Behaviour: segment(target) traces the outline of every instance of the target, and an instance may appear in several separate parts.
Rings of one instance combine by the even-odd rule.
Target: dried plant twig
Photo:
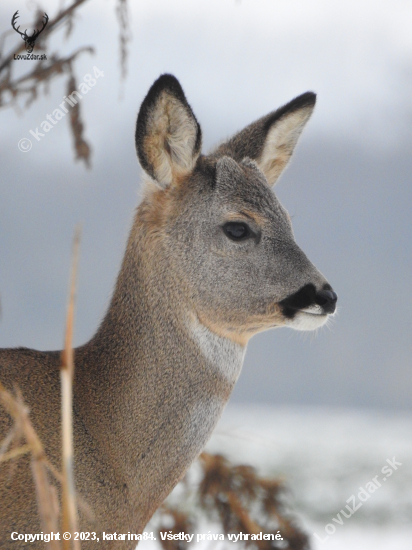
[[[72,268],[67,315],[64,347],[61,358],[61,400],[62,422],[62,467],[63,471],[62,480],[62,531],[78,532],[78,519],[73,469],[74,458],[73,441],[73,404],[72,391],[74,371],[73,333],[77,267],[80,236],[80,228],[78,227],[75,232],[73,250]],[[80,550],[80,541],[72,537],[73,550]],[[63,549],[70,550],[71,540],[63,541]]]
[[[26,454],[30,453],[31,451],[31,447],[27,444],[20,447],[15,448],[8,452],[4,453],[0,453],[0,462],[5,462]]]
[[[131,38],[130,27],[129,23],[128,2],[127,0],[117,0],[117,5],[116,10],[117,18],[119,23],[120,31],[119,35],[120,53],[121,80],[124,80],[127,75],[127,64],[128,50],[127,46]]]
[[[68,75],[67,83],[69,94],[75,89],[72,85],[76,80],[74,68],[74,62],[79,55],[85,53],[94,53],[94,48],[90,46],[83,46],[70,54],[64,56],[59,53],[47,53],[47,59],[39,59],[34,63],[29,63],[29,70],[21,76],[15,76],[16,70],[15,59],[25,48],[24,43],[20,40],[17,46],[7,54],[3,54],[4,45],[6,36],[13,35],[13,31],[7,30],[0,37],[0,108],[15,107],[20,113],[22,101],[26,109],[40,96],[41,91],[47,94],[52,81],[59,76]],[[36,42],[36,50],[47,51],[49,38],[55,34],[62,25],[66,26],[66,37],[70,35],[74,27],[75,16],[82,5],[87,0],[75,0],[66,8],[61,8],[54,18],[50,18],[46,27]],[[131,39],[128,6],[128,0],[116,0],[116,13],[120,30],[119,36],[120,54],[121,80],[125,80],[127,73],[128,43]],[[86,167],[90,167],[91,149],[84,137],[84,123],[80,115],[80,108],[77,104],[70,112],[70,129],[72,134],[76,158],[84,162]],[[38,27],[44,17],[44,12],[37,10],[34,28]]]
[[[76,155],[76,160],[80,159],[84,161],[87,168],[90,168],[90,164],[91,148],[84,138],[84,124],[82,121],[80,114],[80,103],[78,102],[70,109],[70,122]],[[67,90],[66,94],[70,97],[70,93],[77,88],[75,78],[72,74],[68,82]]]
[[[206,520],[219,524],[221,533],[225,535],[243,533],[248,535],[247,540],[237,540],[237,547],[258,550],[272,550],[276,549],[293,550],[309,550],[309,540],[286,510],[282,499],[284,487],[280,480],[263,478],[257,475],[253,468],[245,465],[233,466],[223,456],[202,453],[199,458],[203,476],[198,483],[194,494],[190,483],[182,484],[183,494],[178,503],[174,504],[166,503],[160,510],[160,524],[159,531],[169,531],[173,534],[181,532],[192,533],[199,530],[200,525]],[[160,542],[164,550],[181,550],[188,547],[189,543],[178,540],[162,540],[159,535]],[[279,533],[283,540],[265,540],[261,534],[268,534],[274,536]],[[193,538],[191,545],[196,542]],[[170,519],[173,524],[170,528]]]
[[[0,383],[0,400],[8,413],[14,420],[17,428],[16,433],[22,432],[32,456],[31,463],[31,467],[35,486],[37,503],[42,530],[49,533],[54,532],[58,532],[58,511],[56,490],[50,483],[47,472],[45,452],[41,443],[30,421],[27,408],[23,401],[20,391],[16,390],[16,398]],[[61,550],[59,541],[54,540],[47,543],[50,550]],[[22,447],[16,449],[21,451]]]

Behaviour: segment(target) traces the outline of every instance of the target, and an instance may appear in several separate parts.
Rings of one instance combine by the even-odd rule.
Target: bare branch
[[[127,0],[117,0],[116,12],[120,28],[119,40],[120,46],[120,55],[121,77],[122,81],[126,78],[127,74],[127,62],[128,52],[127,45],[131,38],[130,31],[129,19],[128,6]]]
[[[84,138],[84,125],[81,119],[80,110],[80,103],[76,103],[70,110],[70,123],[74,142],[74,146],[76,153],[76,160],[83,160],[87,168],[90,168],[90,160],[91,150],[89,145]],[[74,76],[72,75],[69,80],[67,88],[67,95],[70,95],[71,92],[76,89],[76,81]]]
[[[24,99],[24,107],[29,107],[39,96],[41,91],[48,93],[50,83],[55,77],[65,74],[69,75],[68,87],[70,94],[73,90],[73,85],[76,81],[74,70],[74,62],[79,55],[86,52],[94,53],[93,47],[89,46],[81,47],[70,55],[64,57],[57,53],[41,56],[35,58],[36,64],[31,63],[28,72],[22,76],[15,77],[15,64],[11,62],[24,50],[24,42],[20,42],[9,54],[3,55],[4,38],[14,32],[9,30],[4,32],[0,37],[0,108],[14,107],[20,111],[20,99]],[[64,9],[60,9],[55,17],[49,20],[47,14],[38,10],[36,16],[33,34],[22,33],[17,22],[19,15],[18,10],[13,16],[11,21],[13,29],[18,32],[28,45],[36,40],[36,48],[45,50],[49,37],[62,25],[66,24],[66,38],[70,35],[74,27],[74,19],[78,9],[87,0],[75,0],[70,6]],[[80,106],[76,105],[70,112],[70,124],[75,152],[75,158],[83,161],[88,169],[91,164],[91,147],[84,137],[84,123],[80,114]],[[128,43],[131,37],[128,8],[128,0],[116,0],[116,13],[120,29],[119,39],[120,49],[121,80],[126,79],[127,71]]]
[[[53,20],[49,23],[42,36],[41,42],[38,44],[42,44],[44,40],[46,40],[55,28],[57,28],[64,20],[68,16],[82,4],[87,0],[76,0],[73,4],[64,10],[61,10]],[[20,44],[20,46],[16,47],[2,62],[0,65],[0,74],[10,63],[14,59],[14,55],[17,55],[24,50],[24,44]]]

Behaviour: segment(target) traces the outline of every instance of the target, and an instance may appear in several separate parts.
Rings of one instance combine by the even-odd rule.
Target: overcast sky
[[[253,338],[233,400],[241,400],[347,406],[405,408],[412,406],[411,318],[412,296],[409,288],[412,268],[411,231],[412,3],[405,1],[370,1],[201,0],[133,2],[130,23],[132,33],[127,78],[122,85],[119,79],[118,29],[113,2],[88,1],[79,12],[74,33],[67,42],[60,33],[47,54],[58,48],[64,56],[84,45],[94,44],[97,53],[80,57],[74,68],[79,82],[96,66],[105,74],[80,102],[88,139],[93,146],[92,171],[74,162],[67,120],[62,120],[26,154],[18,150],[19,139],[26,138],[64,100],[66,80],[55,79],[47,96],[40,97],[28,110],[0,110],[0,291],[2,306],[0,345],[56,349],[62,344],[73,229],[79,221],[83,226],[75,339],[79,344],[90,338],[105,311],[121,260],[134,209],[139,199],[140,171],[134,151],[134,124],[139,105],[152,82],[164,71],[176,74],[203,129],[205,151],[238,129],[309,89],[317,92],[319,101],[290,166],[275,190],[292,215],[297,241],[339,294],[339,312],[330,327],[306,336],[283,328]],[[0,32],[9,29],[12,14],[18,8],[23,22],[31,21],[34,3],[3,0],[0,9]],[[4,45],[8,52],[20,39],[12,30]],[[55,13],[55,1],[41,3],[51,18]],[[14,61],[22,71],[30,61]]]

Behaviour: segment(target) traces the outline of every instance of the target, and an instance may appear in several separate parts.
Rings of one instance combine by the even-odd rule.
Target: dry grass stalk
[[[31,452],[31,448],[29,445],[25,444],[20,447],[15,448],[8,452],[4,453],[0,453],[0,462],[6,462],[10,460],[14,459]]]
[[[36,492],[37,503],[42,530],[47,533],[58,532],[58,517],[59,515],[56,490],[50,482],[47,471],[47,461],[43,447],[30,421],[27,408],[24,403],[20,392],[16,389],[16,398],[0,383],[0,400],[8,413],[13,418],[15,423],[15,427],[6,438],[3,443],[4,452],[0,457],[4,461],[6,458],[6,451],[9,446],[15,439],[19,439],[22,434],[26,441],[26,445],[13,450],[8,453],[8,460],[15,458],[12,451],[15,451],[17,457],[22,454],[25,447],[29,447],[32,457],[31,462],[31,466]],[[61,550],[60,542],[54,540],[46,543],[49,550]]]
[[[32,455],[31,467],[35,485],[39,516],[42,529],[45,533],[59,532],[59,518],[60,512],[56,487],[50,483],[48,472],[62,485],[62,532],[69,531],[73,533],[78,530],[77,510],[73,470],[72,385],[74,373],[73,333],[76,278],[80,237],[80,229],[76,228],[73,247],[73,258],[66,326],[65,343],[62,353],[61,373],[62,437],[62,455],[63,474],[59,473],[53,465],[48,461],[41,443],[29,418],[29,412],[23,401],[20,391],[16,389],[16,398],[0,383],[0,401],[14,421],[14,425],[0,444],[0,462],[13,461],[17,458],[28,453]],[[92,520],[94,515],[89,506],[81,498],[77,498],[85,516]],[[80,550],[80,542],[71,537],[72,542],[63,540],[63,549],[70,550],[71,546],[76,550]],[[61,542],[54,540],[44,544],[51,550],[61,550]],[[19,444],[23,438],[27,443]],[[12,444],[16,445],[12,449],[8,450]]]
[[[17,432],[17,428],[15,424],[6,436],[1,443],[0,448],[0,461],[6,452],[11,443],[15,440]]]
[[[73,406],[72,391],[74,371],[73,333],[77,267],[80,236],[80,230],[78,226],[75,232],[73,248],[73,257],[66,325],[65,340],[64,348],[62,352],[61,375],[61,400],[62,422],[62,466],[63,470],[62,481],[62,530],[65,532],[70,531],[73,535],[78,529],[78,520],[73,470],[74,459],[73,444]],[[73,550],[80,550],[80,542],[72,537]],[[63,546],[64,550],[70,550],[71,542],[63,540]]]

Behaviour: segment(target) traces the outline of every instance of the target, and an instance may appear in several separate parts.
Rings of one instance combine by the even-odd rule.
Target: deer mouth
[[[285,325],[298,330],[313,330],[318,328],[325,324],[331,315],[335,312],[336,308],[337,295],[333,291],[329,285],[325,284],[321,290],[317,291],[313,284],[309,283],[279,303],[285,321]]]
[[[296,330],[303,331],[309,331],[316,330],[326,324],[330,316],[329,314],[320,314],[306,313],[302,311],[297,310],[296,314],[291,320],[290,318],[285,320],[285,326]]]
[[[313,316],[326,318],[336,310],[337,295],[328,284],[325,284],[321,290],[317,291],[314,284],[309,283],[290,296],[279,302],[283,314],[286,319],[293,319],[298,313]]]
[[[327,317],[329,314],[324,312],[321,306],[319,306],[316,304],[307,308],[299,309],[296,310],[303,313],[304,313],[308,315],[319,316],[323,316]]]

